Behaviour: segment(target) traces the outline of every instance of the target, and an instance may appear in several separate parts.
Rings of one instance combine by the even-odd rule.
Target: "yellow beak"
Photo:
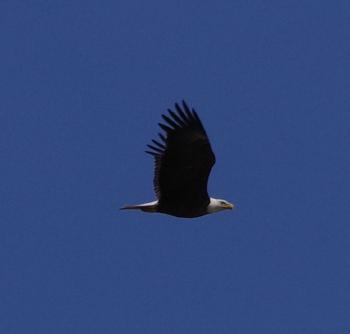
[[[230,203],[226,203],[222,205],[224,207],[222,208],[229,209],[233,209],[234,208],[234,204]]]

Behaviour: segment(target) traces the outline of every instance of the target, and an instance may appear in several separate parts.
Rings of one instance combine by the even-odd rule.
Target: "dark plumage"
[[[155,161],[154,188],[158,201],[138,205],[123,207],[130,209],[139,209],[150,212],[160,212],[180,217],[185,217],[189,218],[199,216],[225,208],[232,208],[231,204],[223,200],[213,200],[212,210],[207,210],[211,201],[207,191],[207,184],[209,175],[212,167],[215,163],[215,156],[212,150],[207,134],[195,110],[191,110],[183,100],[182,106],[176,103],[175,106],[176,113],[168,108],[168,115],[162,115],[165,124],[159,123],[160,128],[164,131],[164,134],[159,133],[159,140],[152,140],[152,144],[147,145],[149,149],[146,152],[154,157]]]

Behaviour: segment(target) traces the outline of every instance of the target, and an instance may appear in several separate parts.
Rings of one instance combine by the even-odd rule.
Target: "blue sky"
[[[0,5],[1,54],[0,105],[1,208],[0,212],[1,300],[1,333],[195,333],[344,334],[350,332],[350,208],[349,204],[350,126],[350,5],[348,1],[268,1],[248,0],[206,2],[200,1],[31,1],[5,0]],[[153,162],[144,152],[146,143],[156,135],[161,113],[181,99],[186,99],[198,112],[210,137],[217,161],[210,178],[209,191],[213,197],[225,198],[235,203],[236,209],[192,220],[117,210],[124,204],[153,200]]]

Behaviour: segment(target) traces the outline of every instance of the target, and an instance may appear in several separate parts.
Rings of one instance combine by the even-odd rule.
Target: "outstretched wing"
[[[155,163],[154,188],[160,203],[167,203],[183,205],[207,205],[209,202],[209,197],[207,191],[207,185],[208,179],[211,169],[215,162],[215,156],[211,148],[209,140],[204,128],[197,114],[194,109],[190,110],[184,100],[181,107],[177,102],[175,105],[176,112],[168,109],[169,115],[161,115],[166,124],[159,123],[159,125],[165,132],[165,136],[159,133],[160,141],[152,140],[153,144],[148,146],[151,150],[145,151],[155,157]]]

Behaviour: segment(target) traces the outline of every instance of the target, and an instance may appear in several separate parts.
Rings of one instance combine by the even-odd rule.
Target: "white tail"
[[[127,205],[119,209],[123,210],[136,209],[138,209],[147,212],[157,212],[157,207],[158,201],[154,201],[152,202],[146,203],[134,205]]]

